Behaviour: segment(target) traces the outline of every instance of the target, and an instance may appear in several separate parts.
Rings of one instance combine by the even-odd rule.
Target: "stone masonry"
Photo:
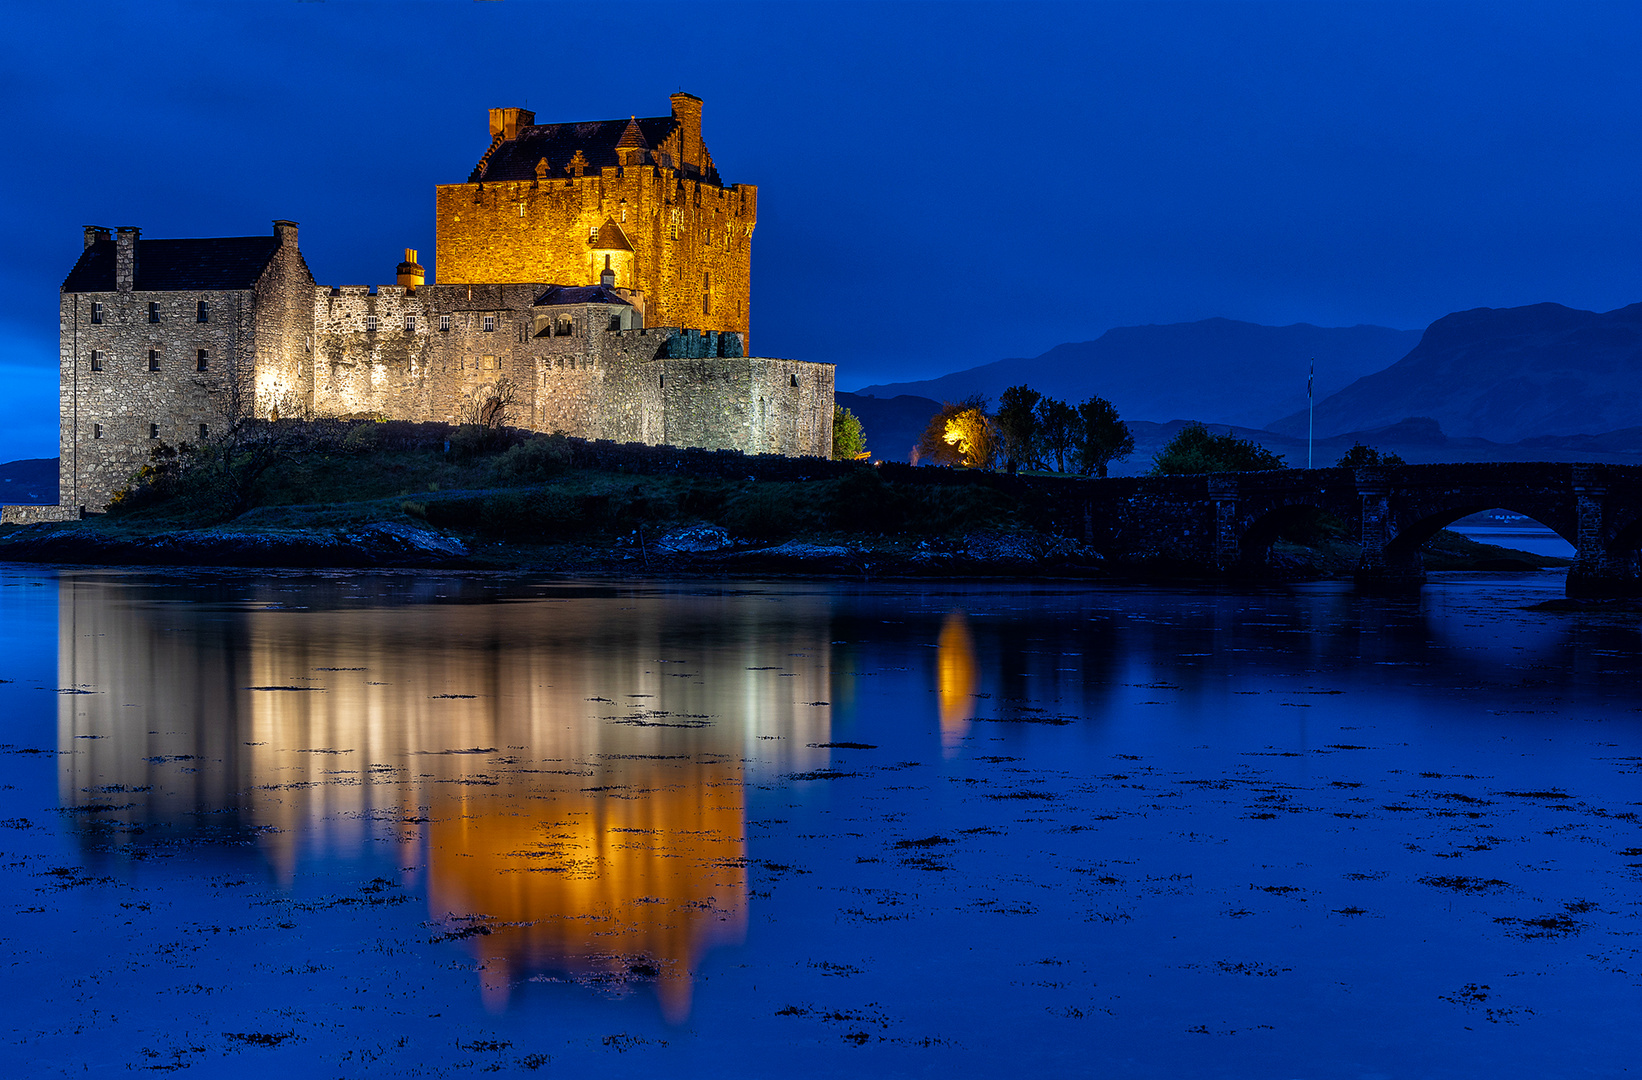
[[[757,211],[755,187],[723,184],[701,137],[701,101],[676,93],[669,117],[541,125],[525,109],[491,109],[491,143],[467,183],[436,187],[437,285],[407,251],[393,286],[317,287],[299,249],[296,223],[276,220],[272,236],[144,241],[135,227],[86,227],[82,252],[60,291],[61,499],[66,515],[103,509],[160,446],[207,439],[236,418],[356,417],[464,423],[502,402],[505,423],[585,438],[830,458],[834,376],[832,365],[748,356],[750,239]]]

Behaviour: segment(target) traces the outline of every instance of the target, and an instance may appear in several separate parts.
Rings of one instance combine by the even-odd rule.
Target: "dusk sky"
[[[428,3],[29,4],[8,0],[0,92],[9,144],[0,175],[10,214],[0,245],[0,461],[56,454],[57,289],[79,253],[81,224],[138,225],[146,238],[264,234],[275,217],[300,221],[302,250],[320,284],[390,284],[403,247],[419,248],[432,273],[434,184],[464,181],[487,144],[487,108],[525,104],[544,122],[663,114],[679,88],[705,99],[704,136],[726,181],[758,184],[760,221],[753,242],[752,346],[757,354],[837,363],[839,388],[937,374],[1097,336],[1114,326],[1223,316],[1271,324],[1422,326],[1449,311],[1548,301],[1601,311],[1642,300],[1642,5],[1485,3],[673,4]]]

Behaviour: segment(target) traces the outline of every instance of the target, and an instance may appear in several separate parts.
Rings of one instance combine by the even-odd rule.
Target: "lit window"
[[[589,236],[588,237],[589,243],[597,243],[598,235],[599,230],[598,226],[590,226]]]
[[[201,349],[197,351],[197,371],[207,371],[209,367],[209,350],[205,349]]]
[[[159,306],[156,301],[148,303],[148,322],[156,324],[161,321],[160,317]]]
[[[148,370],[152,372],[160,370],[160,354],[158,350],[150,349],[148,355]]]
[[[378,321],[377,316],[373,315],[366,316],[366,328],[367,332],[375,332],[378,328]]]
[[[103,370],[103,354],[101,351],[93,350],[90,357],[90,370],[99,372]]]
[[[208,437],[209,431],[208,425],[204,423],[198,424],[198,437],[204,439]]]
[[[152,423],[149,426],[149,439],[157,439],[159,436],[159,425]]]
[[[101,324],[103,321],[103,304],[100,302],[93,302],[91,306],[91,316],[90,321],[94,324]]]
[[[492,332],[495,330],[496,322],[495,316],[487,314],[483,318],[483,331],[488,332]]]
[[[451,316],[447,314],[441,314],[439,317],[439,331],[449,331],[451,327]]]
[[[93,439],[101,439],[103,431],[101,424],[93,424]]]
[[[406,331],[413,332],[417,330],[417,316],[414,314],[407,314],[404,318],[404,328]]]
[[[197,302],[196,321],[199,323],[209,323],[210,319],[208,301],[201,300]]]

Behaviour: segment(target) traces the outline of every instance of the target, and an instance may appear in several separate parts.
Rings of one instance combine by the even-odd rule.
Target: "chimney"
[[[129,292],[133,290],[137,267],[137,247],[140,230],[136,227],[125,226],[116,228],[116,261],[115,270],[116,290],[122,292]]]
[[[534,112],[525,109],[514,107],[489,109],[490,133],[493,141],[499,136],[505,140],[512,140],[517,137],[519,129],[534,124]]]
[[[87,225],[84,229],[84,249],[89,249],[96,243],[107,243],[110,238],[110,230],[106,227]]]
[[[611,264],[611,255],[605,254],[605,264],[601,276],[601,285],[608,289],[614,289],[616,281],[616,273]]]
[[[690,94],[680,92],[671,95],[672,116],[680,125],[680,139],[682,163],[693,167],[699,172],[703,162],[701,128],[703,100]]]
[[[298,223],[293,221],[277,219],[273,221],[274,235],[282,247],[288,247],[294,251],[298,249]]]
[[[417,249],[404,249],[405,260],[397,266],[397,285],[413,290],[424,285],[425,281],[425,270],[417,261]]]

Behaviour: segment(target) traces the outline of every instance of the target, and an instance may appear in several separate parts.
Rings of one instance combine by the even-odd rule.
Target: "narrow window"
[[[491,332],[495,330],[495,316],[488,314],[483,317],[483,331],[487,332]]]
[[[207,301],[201,300],[197,302],[196,319],[197,323],[209,323],[210,319],[209,312],[209,306]]]
[[[704,273],[703,278],[703,289],[702,308],[703,314],[711,315],[711,297],[710,274]]]
[[[149,439],[157,439],[159,436],[159,426],[152,422],[149,426]]]
[[[160,317],[159,306],[157,302],[150,302],[148,305],[148,319],[149,323],[156,324],[161,321]]]
[[[160,370],[160,354],[158,350],[150,349],[148,355],[148,370],[152,372],[156,372]]]
[[[664,388],[665,384],[665,375],[658,375],[658,388]]]
[[[790,383],[792,387],[797,387],[800,385],[797,373],[790,376]]]
[[[208,437],[209,431],[208,425],[204,423],[198,424],[198,436],[200,439],[204,439]]]
[[[414,332],[417,328],[417,316],[414,314],[406,314],[404,320],[404,327],[407,332]]]
[[[101,439],[103,430],[101,424],[93,424],[93,439]]]
[[[103,304],[100,302],[93,302],[91,306],[91,318],[90,320],[92,324],[101,324],[103,321]]]
[[[439,317],[439,330],[443,332],[448,332],[451,327],[451,316],[447,314],[441,314]]]
[[[200,349],[197,353],[197,366],[196,370],[203,372],[209,370],[209,350],[205,349]]]
[[[598,226],[590,226],[589,237],[588,236],[589,243],[597,243],[599,229]]]
[[[608,327],[609,331],[615,332],[621,330],[621,317],[618,313],[610,316]]]
[[[103,352],[96,350],[92,350],[90,358],[90,371],[99,372],[103,370]]]
[[[375,332],[378,328],[378,320],[376,315],[369,315],[366,319],[366,328],[367,332]]]

